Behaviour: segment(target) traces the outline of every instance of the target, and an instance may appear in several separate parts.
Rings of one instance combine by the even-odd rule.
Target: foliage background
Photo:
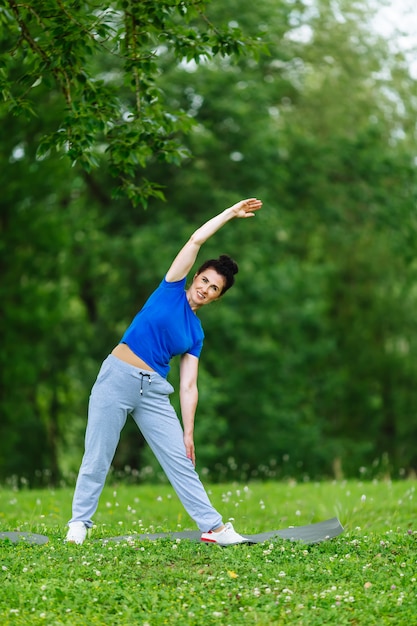
[[[196,428],[198,463],[214,480],[233,475],[287,477],[351,476],[361,472],[403,475],[415,472],[417,345],[416,308],[416,85],[404,56],[368,27],[375,5],[365,0],[326,1],[260,0],[253,6],[238,0],[202,2],[113,2],[105,11],[95,2],[28,2],[25,6],[4,0],[0,3],[1,169],[0,227],[1,301],[0,477],[25,476],[32,484],[56,480],[79,467],[88,395],[101,362],[165,272],[174,254],[196,226],[241,197],[256,196],[264,200],[264,208],[254,221],[230,224],[205,245],[204,257],[226,252],[238,259],[240,270],[236,286],[221,303],[200,312],[207,338],[200,365],[200,399]],[[115,469],[153,467],[154,462],[131,424],[126,426],[114,464]],[[170,379],[178,387],[175,363]]]

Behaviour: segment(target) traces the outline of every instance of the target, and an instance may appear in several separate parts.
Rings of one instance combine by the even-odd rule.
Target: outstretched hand
[[[228,222],[235,218],[244,218],[253,217],[256,211],[262,207],[262,201],[255,198],[248,198],[241,201],[226,209],[206,222],[195,231],[179,252],[172,263],[165,277],[167,282],[173,282],[181,280],[189,273],[196,259],[198,253],[201,247],[208,239]]]
[[[235,217],[242,218],[252,217],[255,215],[255,211],[259,210],[262,206],[262,201],[256,198],[251,198],[242,200],[229,208],[233,211]]]

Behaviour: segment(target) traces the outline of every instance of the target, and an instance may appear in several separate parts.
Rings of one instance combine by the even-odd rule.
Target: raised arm
[[[208,221],[196,230],[174,259],[166,275],[167,282],[175,282],[184,278],[192,268],[201,247],[206,241],[229,221],[235,218],[244,218],[253,217],[256,211],[260,209],[262,205],[261,201],[255,198],[250,198],[241,201],[223,211]]]

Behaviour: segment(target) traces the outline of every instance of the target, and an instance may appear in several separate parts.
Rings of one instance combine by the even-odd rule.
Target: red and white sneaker
[[[201,541],[209,543],[214,543],[223,546],[233,545],[243,543],[249,541],[234,530],[233,525],[229,522],[227,522],[223,530],[217,532],[213,531],[202,533],[201,537]]]

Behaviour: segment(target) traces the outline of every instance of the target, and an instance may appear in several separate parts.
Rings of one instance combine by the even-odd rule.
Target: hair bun
[[[234,275],[238,273],[238,266],[234,259],[227,255],[222,254],[224,255],[220,255],[218,260],[221,265],[228,271],[232,274]]]

